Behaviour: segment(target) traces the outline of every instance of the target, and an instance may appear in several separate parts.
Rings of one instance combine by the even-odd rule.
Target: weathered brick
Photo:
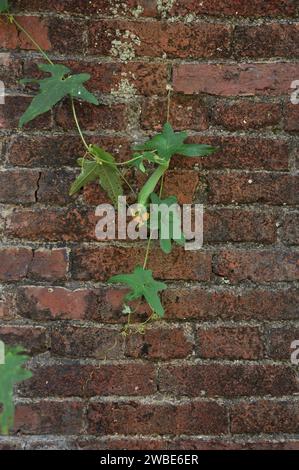
[[[47,366],[41,367],[34,369],[34,374],[32,378],[21,385],[19,394],[23,397],[77,397],[85,397],[109,395],[126,395],[131,396],[146,395],[150,395],[156,392],[155,377],[155,370],[153,366],[149,364],[102,365],[98,367],[86,365],[66,365]]]
[[[298,383],[296,379],[296,375],[290,366],[271,365],[240,365],[234,364],[230,365],[213,363],[215,364],[191,365],[166,365],[161,368],[159,374],[159,390],[164,393],[180,396],[184,395],[192,397],[200,396],[234,398],[244,396],[262,396],[267,395],[278,396],[296,393],[298,392]]]
[[[98,218],[96,218],[93,210],[75,208],[75,207],[70,208],[52,209],[16,210],[7,217],[6,231],[6,235],[12,237],[31,240],[60,241],[68,241],[73,240],[77,241],[90,240],[95,240],[95,229]],[[59,191],[56,197],[60,197]],[[44,202],[44,195],[41,197]]]
[[[208,176],[208,202],[215,204],[224,204],[237,203],[241,204],[248,203],[256,203],[274,205],[294,205],[298,204],[298,196],[299,180],[298,176],[284,174],[266,173],[235,173],[231,172],[230,174],[214,173],[210,172]]]
[[[299,24],[264,24],[260,26],[237,26],[235,30],[234,45],[236,57],[241,57],[256,58],[260,57],[264,58],[273,57],[291,57],[293,58],[298,56],[299,36]]]
[[[24,351],[28,352],[30,354],[35,354],[44,352],[48,349],[47,344],[46,332],[46,328],[42,327],[20,326],[0,326],[0,337],[3,342],[7,345],[15,346],[17,345],[23,347]]]
[[[191,204],[194,198],[195,192],[199,183],[199,176],[196,171],[184,170],[176,171],[178,170],[169,170],[165,175],[164,181],[163,192],[163,196],[170,195],[176,195],[179,204]]]
[[[59,249],[45,250],[41,249],[34,252],[32,263],[31,263],[29,272],[31,277],[35,279],[56,280],[65,279],[68,267],[67,253],[65,249]]]
[[[284,433],[288,434],[297,433],[299,428],[299,420],[298,403],[283,401],[278,402],[261,400],[250,403],[241,403],[233,406],[231,412],[231,425],[232,433],[249,433],[253,434],[260,433]]]
[[[293,132],[298,132],[299,130],[299,106],[291,103],[290,103],[285,106],[284,113],[284,127],[286,131]]]
[[[0,281],[18,281],[22,279],[27,277],[28,271],[33,257],[32,250],[25,248],[20,248],[9,247],[0,249]]]
[[[128,337],[127,340],[125,355],[129,357],[136,358],[163,359],[171,359],[182,358],[192,355],[193,347],[192,343],[182,328],[148,328],[143,335],[137,334]]]
[[[4,21],[1,22],[0,39],[1,47],[5,49],[19,49],[17,48],[33,50],[36,48],[35,47],[28,37],[23,32],[18,30],[14,24]],[[44,50],[51,50],[51,43],[48,36],[48,27],[45,21],[38,17],[34,16],[24,16],[20,17],[16,17],[16,19],[23,28],[31,34]]]
[[[91,327],[76,327],[70,326],[64,328],[54,327],[51,334],[51,348],[52,354],[60,356],[79,358],[82,357],[90,357],[100,359],[106,359],[115,358],[120,359],[123,355],[123,339],[118,329],[114,329]]]
[[[27,203],[36,202],[36,194],[38,187],[38,183],[40,176],[39,171],[27,170],[4,170],[0,171],[0,202],[5,203]]]
[[[239,130],[258,129],[270,126],[277,126],[281,119],[281,109],[280,104],[263,102],[256,102],[241,100],[230,102],[219,100],[215,103],[217,105],[211,108],[212,122],[214,125],[221,126],[229,130]]]
[[[87,104],[79,101],[75,106],[82,129],[92,131],[106,129],[110,129],[116,131],[123,130],[126,128],[127,120],[125,110],[125,105],[121,104],[110,105],[100,104],[97,106]],[[55,114],[55,120],[58,126],[59,126],[65,130],[74,129],[76,125],[74,121],[71,108],[70,103],[67,101],[57,106]]]
[[[259,138],[247,136],[212,136],[192,136],[189,140],[190,143],[208,144],[212,145],[218,149],[215,153],[209,156],[188,159],[180,157],[174,157],[172,165],[181,168],[194,167],[196,164],[199,168],[208,169],[244,169],[259,170],[263,169],[270,170],[288,170],[290,152],[288,142],[282,139]]]
[[[276,241],[276,218],[272,215],[254,211],[235,209],[223,209],[219,210],[204,210],[204,230],[203,235],[204,239],[204,243],[215,242],[224,242],[228,241],[235,242],[251,242],[272,243]]]
[[[296,8],[296,2],[293,0],[269,0],[265,2],[258,0],[252,0],[249,2],[245,2],[242,0],[212,0],[199,2],[196,0],[181,0],[178,2],[174,2],[171,13],[178,15],[189,15],[187,14],[220,16],[224,15],[236,17],[243,16],[248,17],[271,16],[275,17],[286,16],[286,17],[295,15],[297,11]]]
[[[230,26],[219,24],[199,24],[188,25],[181,23],[143,22],[139,21],[130,22],[124,21],[108,21],[102,20],[91,24],[89,30],[89,43],[88,52],[92,54],[103,55],[109,55],[119,57],[123,59],[129,59],[136,56],[161,57],[165,54],[169,57],[188,58],[207,57],[205,58],[220,57],[228,57],[230,54],[230,46],[232,30]]]
[[[198,355],[202,358],[219,358],[252,360],[257,359],[261,359],[264,355],[263,338],[259,328],[253,327],[238,327],[234,328],[230,327],[212,327],[210,328],[199,328],[197,332],[198,346]]]
[[[299,213],[295,212],[294,213],[290,213],[285,216],[284,218],[281,235],[284,242],[285,243],[291,245],[298,245],[299,243]]]
[[[97,312],[97,303],[95,293],[89,289],[82,289],[70,290],[60,287],[27,286],[18,288],[17,295],[17,312],[23,316],[36,320],[80,320],[92,318]]]
[[[174,128],[178,130],[194,129],[195,130],[204,130],[208,128],[208,113],[207,108],[200,97],[196,97],[176,94],[171,97],[170,106],[170,120]],[[141,116],[141,126],[145,129],[151,129],[160,130],[167,119],[167,109],[168,105],[166,99],[149,98],[143,101]]]
[[[290,63],[271,63],[267,64],[253,63],[247,63],[245,64],[232,65],[214,64],[183,64],[175,66],[173,80],[175,91],[188,94],[205,93],[222,96],[268,96],[277,96],[290,93],[290,77],[298,77],[299,73],[299,65]]]
[[[166,318],[172,320],[213,320],[218,319],[239,321],[237,320],[274,320],[295,319],[299,319],[299,314],[297,306],[299,299],[299,291],[295,288],[284,289],[278,288],[274,290],[266,289],[259,287],[242,289],[242,291],[230,288],[223,288],[216,290],[210,290],[200,287],[179,288],[169,289],[163,293],[163,299],[166,310]]]
[[[98,280],[106,280],[112,275],[122,272],[131,272],[136,264],[141,264],[145,254],[145,248],[132,247],[128,248],[112,246],[103,246],[99,248],[78,248],[73,250],[72,257],[72,270],[74,279],[81,280],[95,279]],[[180,279],[209,280],[211,275],[211,254],[204,252],[184,252],[184,256],[182,256],[182,249],[175,248],[170,256],[162,254],[156,250],[152,251],[149,258],[149,268],[153,270],[154,275],[159,278],[168,279]]]
[[[135,18],[135,11],[138,6],[143,7],[139,14],[142,16],[154,16],[157,14],[156,7],[156,0],[127,0],[124,2],[119,2],[119,0],[96,0],[88,3],[84,0],[65,0],[62,4],[60,0],[50,0],[46,3],[40,2],[40,0],[16,0],[13,6],[17,9],[22,11],[41,12],[47,11],[52,12],[67,13],[97,16],[117,14],[119,16],[126,16]]]
[[[261,282],[294,281],[299,279],[299,255],[296,251],[258,250],[222,250],[216,258],[214,268],[214,273],[229,279],[232,283],[236,283],[247,280],[254,282]]]
[[[70,435],[78,433],[80,434],[82,429],[83,413],[83,407],[82,403],[73,402],[39,401],[40,402],[29,404],[20,404],[16,407],[15,424],[14,428],[16,433],[20,433],[25,435],[36,434],[42,435],[53,434],[63,434]]]
[[[76,177],[76,173],[71,170],[60,169],[58,170],[53,170],[45,171],[41,172],[40,177],[38,184],[38,189],[36,195],[37,201],[45,204],[62,205],[67,204],[73,200],[73,198],[69,196],[69,192],[71,185],[74,181]]]
[[[212,434],[216,435],[226,432],[227,428],[227,417],[225,407],[216,403],[196,402],[189,404],[156,404],[152,405],[134,402],[115,403],[95,403],[90,405],[88,414],[89,426],[89,433],[98,435],[109,434],[170,434],[175,435],[182,434]]]

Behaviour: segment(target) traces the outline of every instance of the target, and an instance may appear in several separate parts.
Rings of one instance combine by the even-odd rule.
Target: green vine
[[[119,198],[123,194],[123,185],[124,181],[132,192],[133,190],[123,174],[122,167],[133,167],[145,174],[149,171],[146,165],[150,164],[155,166],[147,181],[138,193],[137,200],[138,204],[146,210],[150,200],[167,204],[172,203],[176,200],[174,196],[162,201],[163,181],[173,155],[180,155],[184,157],[196,157],[208,155],[216,150],[213,146],[184,143],[188,136],[186,132],[174,132],[169,120],[170,108],[171,90],[168,91],[167,116],[167,121],[163,127],[163,131],[142,144],[135,146],[132,158],[124,162],[118,163],[113,156],[98,145],[88,144],[79,123],[76,111],[75,102],[82,101],[97,105],[99,104],[98,99],[84,87],[84,83],[90,79],[90,75],[85,73],[73,74],[69,68],[61,64],[55,64],[35,40],[8,11],[8,0],[0,0],[0,11],[6,19],[24,33],[43,56],[47,63],[37,65],[40,71],[49,74],[45,79],[24,79],[20,82],[25,85],[32,82],[39,84],[39,92],[32,100],[28,108],[21,117],[19,123],[21,127],[50,110],[65,97],[70,97],[72,111],[75,123],[85,151],[84,156],[76,161],[82,171],[70,188],[70,195],[73,195],[90,182],[97,181],[116,206]],[[146,270],[151,246],[151,234],[150,234],[143,266],[137,268],[140,276],[144,275],[147,280],[139,296],[148,300],[147,293],[154,289],[155,281]],[[126,298],[131,300],[137,296],[137,276],[133,274],[112,277],[109,282],[122,282],[132,288],[134,293]],[[167,253],[171,252],[171,240],[167,240],[164,244],[161,238],[160,245],[163,251]],[[163,317],[163,308],[158,309],[153,302],[148,301],[153,313]],[[160,192],[159,197],[154,193],[160,181]],[[184,242],[183,236],[177,243]],[[157,227],[160,232],[161,227]]]
[[[66,97],[70,98],[73,117],[84,149],[83,157],[78,159],[77,163],[81,171],[70,188],[70,195],[74,195],[90,182],[97,181],[101,187],[107,194],[116,207],[119,196],[123,196],[123,187],[125,183],[131,192],[135,194],[133,189],[123,173],[124,168],[132,168],[148,176],[147,181],[136,196],[136,201],[145,210],[135,214],[142,225],[147,219],[147,212],[150,201],[156,203],[173,204],[176,200],[175,196],[162,200],[164,177],[175,154],[186,158],[204,156],[211,154],[216,150],[213,146],[184,143],[188,136],[186,132],[174,132],[170,122],[171,88],[168,89],[167,112],[167,121],[164,125],[161,133],[157,134],[142,144],[134,146],[131,158],[124,162],[117,162],[113,155],[97,145],[89,144],[81,128],[76,111],[76,101],[85,102],[98,106],[99,102],[96,96],[89,92],[84,84],[90,79],[90,75],[85,73],[75,74],[65,65],[53,63],[47,54],[34,39],[10,13],[7,0],[0,0],[0,13],[3,19],[14,25],[19,30],[23,32],[41,54],[46,62],[38,65],[39,70],[48,75],[44,78],[37,79],[28,78],[21,80],[21,84],[36,83],[40,88],[18,123],[22,127],[39,116],[51,110],[58,103]],[[125,284],[130,290],[124,300],[123,314],[128,315],[128,320],[124,330],[124,334],[137,331],[142,332],[146,324],[151,320],[164,317],[164,310],[160,298],[160,292],[167,288],[166,284],[154,279],[151,270],[147,269],[152,242],[152,231],[148,239],[143,265],[135,267],[132,273],[119,274],[110,278],[108,282],[112,284]],[[127,303],[137,299],[145,299],[152,312],[146,321],[135,326],[132,322],[132,317],[135,312]],[[163,252],[170,253],[172,249],[172,241],[182,245],[185,241],[183,233],[180,238],[174,239],[170,236],[168,240],[164,240],[161,236],[163,222],[161,218],[157,227],[160,240],[160,246]],[[158,196],[155,192],[160,183]]]

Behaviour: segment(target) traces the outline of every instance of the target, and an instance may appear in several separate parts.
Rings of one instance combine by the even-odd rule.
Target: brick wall
[[[54,59],[92,74],[90,89],[100,97],[101,106],[79,109],[80,121],[92,140],[115,152],[121,160],[128,157],[131,144],[158,130],[166,117],[166,84],[172,84],[171,121],[176,129],[189,129],[193,141],[220,145],[220,153],[201,159],[177,159],[166,177],[167,192],[178,194],[180,201],[205,203],[205,243],[202,251],[186,252],[178,248],[168,257],[155,250],[149,261],[157,276],[170,285],[163,297],[166,313],[165,321],[150,326],[144,335],[134,336],[113,346],[125,319],[121,313],[122,291],[104,285],[110,275],[131,268],[144,254],[144,245],[96,243],[94,206],[106,198],[93,184],[77,197],[69,198],[68,189],[75,173],[74,163],[81,150],[66,102],[20,131],[16,123],[29,102],[30,88],[25,90],[17,83],[21,77],[36,74],[36,64],[41,60],[24,35],[11,26],[0,25],[1,75],[8,92],[5,105],[0,105],[0,190],[2,243],[0,250],[1,299],[0,304],[0,337],[8,344],[23,344],[32,356],[33,378],[18,388],[15,434],[8,438],[0,438],[2,448],[164,449],[299,449],[298,368],[290,363],[291,342],[299,338],[298,281],[298,155],[299,105],[290,104],[291,82],[299,79],[299,5],[297,0],[200,0],[156,1],[11,0],[20,23],[28,28]]]

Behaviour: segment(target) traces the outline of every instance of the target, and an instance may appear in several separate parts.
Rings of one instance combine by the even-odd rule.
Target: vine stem
[[[90,149],[85,139],[79,123],[75,107],[74,100],[71,96],[71,102],[73,115],[77,128],[78,131],[82,141],[84,145],[88,152],[90,152]]]
[[[170,111],[171,97],[171,93],[172,89],[170,85],[169,86],[167,98],[167,122],[169,122],[170,118]]]
[[[50,65],[54,65],[50,58],[42,48],[35,40],[27,30],[23,28],[21,24],[17,21],[13,15],[8,14],[7,17],[10,22],[14,23],[17,28],[24,33],[27,37],[34,45],[39,51]]]

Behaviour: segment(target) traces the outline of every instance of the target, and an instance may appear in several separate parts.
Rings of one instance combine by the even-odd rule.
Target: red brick
[[[42,435],[53,434],[63,434],[70,435],[78,433],[80,434],[82,429],[83,413],[83,407],[82,403],[70,402],[41,401],[33,404],[19,404],[16,409],[14,432],[25,435],[36,434]]]
[[[214,125],[221,126],[229,130],[241,130],[258,129],[270,126],[276,126],[279,124],[281,117],[281,107],[279,104],[263,102],[254,102],[241,100],[230,102],[219,100],[211,110],[212,116],[212,122]]]
[[[79,102],[75,104],[81,128],[83,129],[91,131],[106,129],[110,129],[114,131],[124,130],[127,126],[125,111],[125,105],[121,104],[112,105],[100,104],[98,106],[86,104],[87,103]],[[65,130],[74,129],[76,125],[73,118],[71,107],[69,102],[65,102],[56,108],[55,118],[56,124]]]
[[[0,33],[0,41],[2,48],[9,49],[18,49],[18,48],[30,50],[36,49],[35,47],[29,39],[23,32],[18,30],[14,24],[2,21]],[[16,19],[24,29],[35,38],[35,39],[44,50],[51,50],[51,43],[48,36],[48,27],[45,21],[40,18],[33,16],[24,16],[22,17],[16,17]]]
[[[81,139],[75,136],[59,136],[51,135],[50,137],[44,136],[27,137],[21,136],[15,136],[9,146],[9,150],[7,156],[9,163],[16,166],[35,167],[49,167],[74,166],[77,155],[83,155],[84,150]],[[130,146],[127,140],[123,138],[104,136],[99,137],[91,137],[88,142],[98,143],[100,142],[101,146],[110,151],[120,160],[129,159],[130,155]]]
[[[184,130],[189,129],[200,130],[204,130],[208,128],[208,117],[207,108],[200,97],[196,97],[176,94],[171,97],[170,106],[170,120],[173,127],[177,130]],[[155,98],[151,98],[144,100],[141,113],[141,126],[145,129],[160,130],[167,119],[167,99],[162,100]]]
[[[58,52],[67,54],[71,52],[74,53],[84,54],[84,37],[86,33],[86,23],[82,21],[70,19],[50,17],[47,22],[48,24],[48,32],[49,38],[51,45],[51,49]]]
[[[165,175],[163,191],[163,196],[169,196],[176,195],[179,204],[191,204],[194,198],[195,192],[199,183],[199,174],[195,171],[185,170],[187,171],[182,170],[178,171],[174,170],[169,170]]]
[[[0,107],[0,129],[15,129],[19,127],[19,120],[23,114],[27,109],[32,101],[32,97],[24,96],[6,96],[5,101],[5,105]],[[51,129],[52,125],[51,118],[51,111],[50,111],[38,117],[29,123],[24,126],[24,129],[40,129],[42,130]]]
[[[174,67],[174,74],[173,78],[174,88],[176,92],[182,92],[187,94],[206,93],[213,95],[228,96],[259,96],[261,95],[278,96],[282,94],[290,95],[290,77],[299,77],[299,65],[290,63],[271,63],[267,64],[251,63],[246,64],[231,65],[203,64],[182,64]]]
[[[289,325],[288,327],[287,325],[283,327],[271,328],[267,332],[267,340],[269,344],[268,353],[270,358],[278,359],[291,360],[291,355],[298,347],[292,349],[291,344],[295,341],[299,341],[299,328]]]
[[[299,177],[285,174],[265,173],[232,173],[228,174],[214,173],[210,172],[208,179],[208,202],[213,204],[248,203],[256,203],[274,205],[284,205],[282,204],[296,205],[299,200],[298,195]]]
[[[107,15],[116,14],[119,16],[125,16],[134,17],[134,9],[140,5],[143,9],[140,16],[154,16],[157,14],[156,9],[156,0],[128,0],[124,3],[121,3],[117,0],[96,0],[86,3],[86,0],[64,0],[63,4],[60,0],[50,0],[46,3],[40,2],[40,0],[16,0],[14,7],[23,11],[25,10],[31,12],[43,12],[47,11],[52,12],[67,13],[97,16],[102,15]]]
[[[47,346],[46,330],[44,327],[16,326],[11,327],[9,326],[0,326],[0,338],[6,345],[19,346],[23,347],[25,351],[32,355],[33,354],[41,353],[47,351],[48,347]]]
[[[163,328],[148,328],[143,335],[137,334],[128,337],[127,340],[125,355],[129,357],[136,358],[163,359],[170,359],[183,358],[191,355],[193,350],[193,345],[182,328]]]
[[[242,16],[256,17],[265,16],[280,16],[291,16],[295,15],[297,11],[296,2],[293,0],[269,0],[265,2],[258,0],[252,0],[249,2],[245,2],[242,0],[206,0],[199,2],[196,0],[180,0],[179,2],[175,2],[171,11],[172,14],[181,15],[193,14],[198,15],[207,15],[220,16],[224,15],[237,17]]]
[[[204,243],[215,242],[224,242],[228,241],[235,242],[247,242],[274,243],[276,240],[276,221],[275,216],[255,211],[235,209],[220,209],[218,210],[206,210],[204,213]]]
[[[36,194],[38,187],[38,183],[40,175],[38,171],[28,170],[2,170],[0,173],[0,202],[5,203],[25,203],[36,202]]]
[[[205,328],[201,328],[197,331],[198,347],[198,353],[201,358],[206,358],[217,359],[217,358],[253,360],[263,358],[264,354],[263,338],[259,328],[253,327],[222,327]]]
[[[7,218],[6,235],[17,238],[32,240],[59,241],[68,241],[73,240],[77,241],[90,240],[95,240],[95,229],[98,218],[96,218],[93,210],[80,209],[72,207],[65,209],[52,209],[16,210]]]
[[[51,348],[52,354],[60,356],[79,358],[84,357],[89,357],[99,359],[108,359],[113,358],[120,359],[123,355],[123,338],[118,329],[114,329],[91,327],[78,327],[71,326],[63,328],[59,327],[53,328],[51,336]]]
[[[22,279],[27,277],[28,271],[32,261],[33,257],[32,250],[25,248],[18,248],[9,247],[0,249],[0,281],[18,281]]]
[[[145,254],[145,248],[131,247],[130,249],[122,247],[110,246],[103,246],[99,248],[82,248],[74,249],[72,255],[72,266],[73,278],[79,280],[86,280],[90,279],[101,280],[106,280],[112,275],[120,273],[131,272],[136,264],[141,264]],[[209,280],[211,275],[211,254],[204,252],[182,252],[183,249],[175,248],[170,255],[165,255],[156,249],[152,251],[149,258],[149,267],[157,278],[170,279],[174,280],[179,279]]]
[[[18,312],[23,316],[37,320],[80,320],[92,318],[92,311],[94,316],[97,311],[97,303],[95,293],[89,289],[85,289],[69,290],[64,288],[58,287],[28,286],[18,288],[17,297],[17,306]]]
[[[14,301],[14,297],[13,293],[8,290],[2,290],[1,288],[0,295],[0,320],[10,320],[14,318],[15,316]]]
[[[287,141],[282,139],[258,138],[254,137],[216,136],[195,136],[189,139],[190,143],[208,144],[217,147],[218,151],[209,156],[196,158],[183,158],[178,156],[173,159],[173,165],[184,168],[197,166],[204,169],[219,169],[223,168],[234,169],[245,169],[258,170],[262,169],[271,170],[288,170],[290,149]]]
[[[68,264],[67,257],[67,253],[65,249],[53,249],[51,250],[42,249],[34,251],[32,261],[30,265],[29,272],[30,277],[38,280],[42,279],[49,280],[55,280],[65,279],[67,271]]]
[[[169,57],[188,58],[194,58],[203,57],[207,58],[220,57],[228,57],[230,54],[230,46],[232,30],[230,26],[226,26],[221,24],[198,24],[188,25],[181,23],[146,22],[136,21],[132,22],[122,21],[108,21],[104,20],[92,23],[89,29],[89,46],[88,51],[90,54],[119,56],[119,50],[129,51],[130,55],[134,56],[161,57],[165,54]],[[126,37],[126,30],[134,37]],[[114,41],[121,42],[116,47]],[[157,39],[154,42],[153,37]]]
[[[72,184],[76,177],[75,171],[69,170],[60,169],[58,170],[53,170],[45,171],[41,172],[39,181],[38,186],[38,190],[36,194],[37,202],[48,204],[57,205],[62,205],[67,204],[73,200],[69,195],[69,191]]]
[[[241,291],[230,288],[223,288],[216,290],[211,290],[201,287],[190,287],[186,288],[179,288],[169,289],[163,293],[163,299],[166,310],[166,318],[170,320],[213,320],[217,319],[228,320],[274,320],[299,319],[299,314],[297,306],[299,299],[299,293],[296,288],[284,289],[278,288],[274,290],[266,289],[259,287],[242,289]]]
[[[298,245],[299,243],[299,213],[290,213],[285,216],[283,223],[281,236],[282,235],[283,242],[289,245]]]
[[[297,393],[299,387],[295,372],[291,367],[278,365],[248,365],[234,364],[230,365],[213,363],[215,364],[196,364],[172,365],[162,366],[159,372],[159,390],[163,393],[179,396],[185,395],[191,397],[203,396],[212,397],[234,398],[245,396],[260,396],[267,395],[278,396]]]
[[[0,60],[0,79],[10,90],[19,89],[20,87],[19,81],[23,76],[22,65],[22,61],[13,56],[10,52],[5,53],[1,53]]]
[[[299,276],[299,260],[298,253],[294,251],[260,250],[222,250],[217,257],[215,261],[214,270],[215,274],[229,279],[233,283],[249,280],[253,282],[267,282],[290,281],[298,280]]]
[[[295,403],[284,401],[279,402],[261,401],[257,401],[252,403],[242,403],[234,405],[231,412],[231,425],[232,433],[249,433],[254,434],[259,433],[265,433],[269,434],[274,433],[284,433],[288,434],[297,433],[299,428],[299,421],[298,402],[293,402]]]
[[[155,370],[153,366],[149,364],[136,364],[102,365],[98,367],[86,365],[62,365],[45,366],[34,369],[33,377],[21,386],[20,396],[29,397],[76,397],[84,397],[114,395],[126,395],[131,396],[146,395],[150,395],[156,392],[155,377]]]
[[[284,125],[285,130],[291,132],[298,132],[299,130],[299,106],[291,103],[290,103],[285,107],[284,114],[285,114]]]
[[[236,57],[260,58],[279,57],[289,57],[294,58],[298,56],[298,49],[299,43],[298,39],[299,31],[299,24],[265,24],[257,26],[237,26],[235,30],[234,45]]]
[[[183,404],[146,404],[134,402],[124,402],[112,403],[95,403],[90,405],[88,414],[89,424],[89,433],[98,435],[109,434],[123,434],[127,435],[134,434],[170,434],[174,435],[185,434],[216,434],[225,433],[227,429],[227,419],[225,407],[216,403],[198,402]]]

